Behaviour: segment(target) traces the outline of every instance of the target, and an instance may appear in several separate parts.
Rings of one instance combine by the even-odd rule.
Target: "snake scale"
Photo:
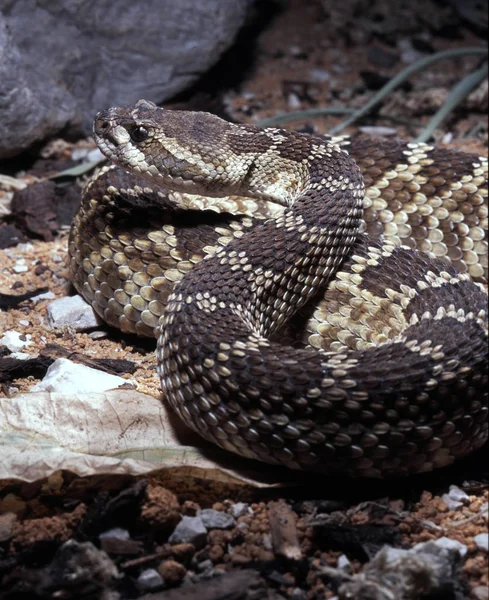
[[[99,112],[94,123],[95,142],[114,165],[102,169],[87,186],[70,234],[70,274],[75,287],[106,322],[126,332],[158,337],[157,351],[158,371],[165,399],[190,427],[221,447],[247,457],[292,468],[367,477],[408,475],[444,466],[482,446],[488,437],[487,356],[487,298],[482,283],[487,277],[487,159],[417,143],[406,144],[395,140],[326,138],[281,129],[232,124],[210,114],[165,110],[141,99],[136,105]]]

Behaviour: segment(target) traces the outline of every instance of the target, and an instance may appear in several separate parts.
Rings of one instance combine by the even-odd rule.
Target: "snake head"
[[[227,133],[233,125],[209,113],[166,110],[146,100],[139,100],[135,105],[126,107],[113,107],[98,113],[94,122],[94,138],[101,151],[114,163],[126,170],[141,176],[159,185],[177,191],[195,194],[204,192],[208,196],[224,196],[238,191],[247,171],[245,161],[233,159],[233,153],[226,143]]]

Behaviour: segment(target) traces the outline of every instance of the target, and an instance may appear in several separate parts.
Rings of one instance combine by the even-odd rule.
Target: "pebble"
[[[7,512],[0,515],[0,543],[3,543],[9,540],[13,535],[13,531],[14,525],[17,521],[17,517],[15,513],[11,512]]]
[[[36,303],[40,301],[46,300],[50,300],[56,298],[56,296],[50,289],[49,291],[42,293],[32,297],[30,300],[31,302]]]
[[[385,126],[361,126],[359,128],[361,132],[371,136],[375,136],[382,137],[392,136],[397,134],[397,130],[393,128]]]
[[[292,93],[291,92],[288,96],[287,100],[288,108],[292,110],[297,110],[301,108],[301,102],[299,98],[296,94]]]
[[[16,250],[18,250],[23,253],[26,252],[30,251],[34,249],[34,247],[31,242],[24,243],[26,242],[21,242],[23,243],[20,243],[15,246]]]
[[[328,71],[321,69],[312,69],[310,73],[311,78],[313,82],[319,83],[323,83],[329,81],[330,77],[330,75]]]
[[[160,574],[154,569],[147,569],[141,572],[136,582],[137,587],[142,591],[149,590],[153,590],[164,585],[164,581]]]
[[[489,552],[489,534],[487,533],[483,533],[479,534],[474,537],[474,541],[479,549],[485,551],[485,552]]]
[[[213,568],[213,564],[211,560],[207,559],[197,563],[196,568],[196,570],[200,573],[209,573]]]
[[[60,298],[48,304],[47,309],[47,319],[49,327],[57,328],[67,326],[71,327],[76,331],[83,331],[100,325],[100,321],[90,305],[84,301],[80,295]]]
[[[4,334],[0,339],[0,345],[6,346],[11,352],[19,352],[21,349],[30,344],[32,344],[30,335],[21,334],[15,330],[11,330],[4,333]]]
[[[49,392],[70,393],[103,392],[110,389],[119,387],[129,382],[120,377],[76,363],[64,358],[59,358],[49,367],[45,376],[42,381],[33,386],[29,391],[34,392],[45,391]]]
[[[205,509],[200,511],[199,515],[204,525],[208,529],[229,529],[235,525],[235,521],[234,517],[223,512],[211,509]]]
[[[486,586],[478,586],[472,589],[472,593],[475,599],[478,600],[489,600],[489,588]]]
[[[166,584],[173,586],[179,584],[184,578],[187,572],[184,566],[177,562],[173,560],[166,560],[161,563],[158,568],[158,572],[163,579]]]
[[[34,357],[32,355],[24,352],[12,352],[9,356],[10,358],[14,358],[18,360],[27,360]]]
[[[197,548],[201,548],[205,545],[207,537],[207,530],[200,516],[191,517],[183,516],[168,540],[170,544],[191,543]]]
[[[238,518],[246,514],[253,514],[252,510],[247,503],[239,502],[232,505],[231,505],[230,509],[231,513],[234,518]]]
[[[87,161],[92,162],[100,162],[106,160],[106,158],[103,154],[98,148],[95,148],[92,150],[86,155]]]
[[[340,569],[350,572],[352,571],[351,565],[350,561],[346,555],[343,554],[338,557],[337,566],[337,568]]]
[[[15,273],[20,273],[27,272],[28,270],[28,266],[26,265],[16,265],[12,268]]]
[[[122,540],[130,540],[130,535],[128,531],[122,528],[117,527],[111,529],[104,532],[99,535],[99,539],[112,538]]]
[[[442,500],[447,506],[449,510],[456,510],[461,507],[464,503],[469,501],[469,496],[461,489],[457,486],[451,485],[448,493],[443,494],[441,498]]]
[[[74,161],[80,161],[86,158],[87,155],[89,151],[88,148],[76,148],[72,150],[71,159]]]
[[[428,544],[432,543],[442,548],[449,549],[458,550],[461,557],[465,556],[468,550],[467,546],[456,540],[446,537],[442,537],[438,539],[431,542],[424,542],[417,544],[413,547],[413,550],[421,550]]]

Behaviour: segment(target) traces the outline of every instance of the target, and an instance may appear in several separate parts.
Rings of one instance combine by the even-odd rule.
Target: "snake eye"
[[[146,128],[142,126],[137,126],[130,131],[130,136],[132,140],[136,143],[140,143],[146,140],[149,136],[149,130]]]

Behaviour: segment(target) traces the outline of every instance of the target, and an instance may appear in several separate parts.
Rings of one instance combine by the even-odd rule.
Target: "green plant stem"
[[[415,141],[420,142],[426,142],[430,138],[434,131],[446,117],[449,113],[467,97],[473,89],[477,87],[488,75],[488,67],[487,63],[479,69],[469,74],[452,89],[444,104],[440,108],[432,117],[424,129]]]
[[[404,69],[394,77],[385,85],[363,106],[342,122],[333,128],[328,132],[331,136],[340,132],[346,127],[350,125],[365,115],[382,101],[388,94],[402,83],[413,74],[426,68],[430,65],[441,60],[457,58],[465,56],[487,55],[489,49],[485,48],[472,47],[468,48],[462,48],[443,51],[417,61]]]

